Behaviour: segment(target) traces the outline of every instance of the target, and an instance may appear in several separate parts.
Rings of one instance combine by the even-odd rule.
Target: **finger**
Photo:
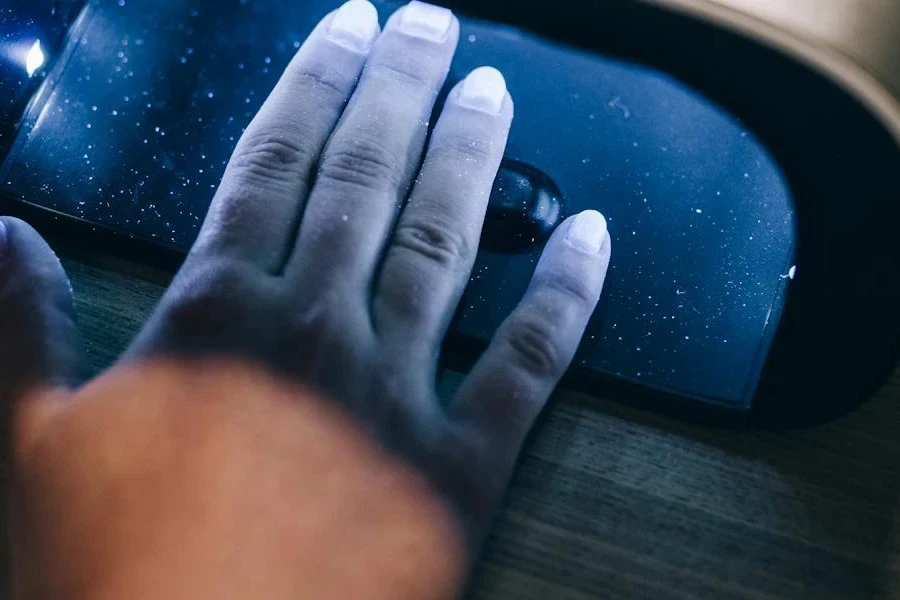
[[[455,417],[472,426],[487,442],[500,463],[498,473],[507,473],[512,467],[525,437],[574,355],[601,294],[609,263],[611,246],[604,218],[597,211],[588,211],[568,220],[554,233],[537,267],[531,284],[522,302],[502,325],[490,346],[464,383],[452,408]]]
[[[375,265],[394,220],[398,206],[406,196],[408,187],[420,162],[429,119],[438,93],[446,78],[458,38],[459,24],[449,10],[414,1],[392,16],[374,47],[354,97],[326,149],[301,227],[297,243],[287,271],[308,290],[321,290],[337,283],[363,289],[370,285]]]
[[[433,134],[423,167],[408,204],[402,214],[385,257],[375,298],[374,313],[376,326],[388,343],[406,353],[435,357],[471,272],[492,187],[505,149],[513,114],[513,105],[502,74],[494,68],[485,67],[474,71],[451,92]],[[401,343],[391,344],[391,338]]]
[[[76,385],[85,372],[80,334],[77,327],[70,283],[57,257],[37,232],[21,220],[5,217],[0,220],[0,400],[6,407],[38,388]]]
[[[378,17],[375,7],[366,0],[350,0],[318,25],[289,65],[271,94],[244,133],[233,154],[194,249],[193,255],[227,255],[251,261],[270,272],[280,271],[293,244],[297,226],[321,152],[355,88],[370,48],[379,33]]]

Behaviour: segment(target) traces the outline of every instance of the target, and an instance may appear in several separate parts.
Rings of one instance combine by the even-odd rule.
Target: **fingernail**
[[[412,1],[402,10],[399,20],[399,29],[409,35],[441,43],[447,39],[452,23],[452,10],[417,1]]]
[[[573,219],[565,238],[569,245],[578,251],[588,254],[599,254],[608,235],[607,224],[605,219],[601,213],[593,210],[588,210],[579,214]]]
[[[491,114],[500,114],[507,92],[505,79],[501,72],[492,67],[481,67],[471,72],[464,81],[460,89],[458,103],[463,106]]]
[[[378,33],[378,16],[377,9],[367,0],[350,0],[341,6],[335,14],[329,28],[328,37],[336,43],[353,51],[364,53],[369,51]]]
[[[0,258],[5,254],[8,244],[8,236],[7,229],[3,221],[0,219]]]

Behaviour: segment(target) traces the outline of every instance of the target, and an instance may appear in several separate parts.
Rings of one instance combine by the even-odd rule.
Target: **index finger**
[[[270,272],[279,272],[293,244],[297,228],[321,153],[356,86],[372,45],[380,32],[376,8],[367,0],[350,0],[322,20],[297,53],[272,92],[237,144],[192,254],[216,254],[249,261]]]

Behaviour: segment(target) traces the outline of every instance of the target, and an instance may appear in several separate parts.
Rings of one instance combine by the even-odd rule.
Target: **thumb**
[[[5,217],[0,219],[0,415],[0,475],[0,513],[7,516],[10,506],[11,454],[13,450],[13,421],[18,419],[26,408],[40,408],[45,402],[24,402],[25,398],[46,396],[39,391],[72,385],[78,382],[83,363],[80,337],[75,321],[75,313],[70,283],[56,255],[36,231],[20,220]],[[0,529],[0,597],[10,597],[12,583],[10,521],[4,517]]]
[[[3,216],[0,220],[0,403],[7,409],[27,394],[40,388],[76,385],[83,372],[84,361],[80,336],[76,322],[71,286],[58,258],[37,232],[24,222]]]

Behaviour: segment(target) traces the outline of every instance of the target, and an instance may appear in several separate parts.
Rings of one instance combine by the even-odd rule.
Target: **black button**
[[[509,253],[523,251],[535,245],[543,245],[564,216],[564,204],[561,191],[550,177],[530,165],[519,161],[505,160],[502,164],[492,192],[482,239],[482,247],[489,251]]]

